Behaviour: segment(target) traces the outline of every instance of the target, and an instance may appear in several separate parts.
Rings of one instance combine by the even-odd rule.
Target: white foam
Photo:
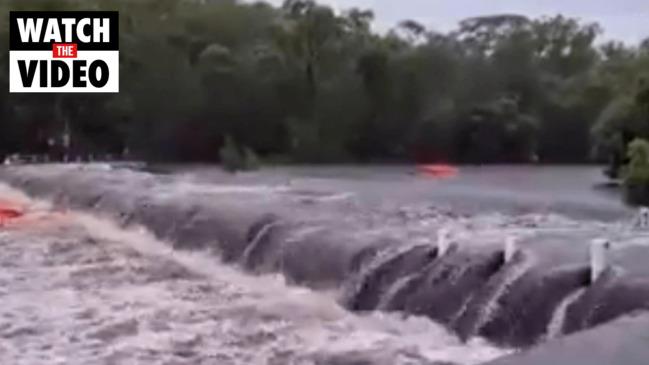
[[[161,243],[144,230],[124,230],[107,221],[86,215],[79,215],[80,221],[98,236],[125,243],[143,253],[175,261],[203,275],[210,280],[232,283],[245,293],[236,303],[231,303],[226,311],[243,313],[260,321],[255,325],[264,326],[263,317],[280,318],[291,323],[291,337],[298,341],[305,356],[344,353],[350,351],[382,351],[389,350],[399,365],[409,356],[419,356],[422,360],[437,361],[450,361],[461,364],[475,364],[504,355],[506,351],[488,345],[485,341],[477,339],[465,344],[441,326],[425,318],[413,317],[405,318],[396,314],[373,313],[365,316],[352,314],[344,309],[336,302],[334,293],[321,293],[302,288],[288,286],[281,276],[250,276],[234,268],[215,262],[214,258],[201,253],[179,252]]]
[[[176,251],[143,229],[122,229],[111,221],[86,214],[72,213],[60,231],[46,234],[28,231],[2,238],[10,241],[0,255],[16,254],[21,267],[0,266],[0,278],[16,288],[11,297],[4,297],[0,313],[11,313],[13,322],[31,326],[29,342],[21,338],[0,344],[0,363],[30,364],[56,361],[73,365],[80,365],[116,356],[123,362],[174,362],[178,348],[196,352],[197,359],[217,359],[232,364],[262,364],[274,359],[280,363],[306,365],[325,359],[360,353],[370,358],[376,355],[392,364],[410,364],[416,362],[447,361],[460,364],[475,364],[490,360],[507,353],[478,339],[464,344],[438,324],[424,318],[378,313],[358,315],[346,311],[336,301],[336,293],[316,292],[303,288],[288,286],[281,276],[252,276],[219,262],[216,258],[205,253]],[[197,278],[167,278],[176,267],[185,268]],[[26,197],[6,187],[1,187],[0,194],[11,194],[33,205]],[[28,277],[27,281],[15,281],[19,277]],[[113,337],[109,344],[101,342]]]

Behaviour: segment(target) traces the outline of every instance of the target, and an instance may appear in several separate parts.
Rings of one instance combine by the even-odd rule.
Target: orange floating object
[[[455,167],[450,165],[438,164],[431,165],[419,165],[418,170],[422,173],[428,176],[439,178],[444,178],[453,177],[457,175],[459,171],[459,169]]]

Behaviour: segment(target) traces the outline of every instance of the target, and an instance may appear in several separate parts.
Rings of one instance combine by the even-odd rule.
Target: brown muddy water
[[[475,364],[495,358],[507,352],[478,339],[465,344],[442,327],[425,318],[376,313],[361,315],[353,314],[340,307],[332,294],[288,286],[280,276],[251,276],[203,255],[175,251],[142,229],[123,229],[109,221],[74,212],[61,213],[53,211],[46,203],[33,201],[4,185],[0,191],[3,197],[23,203],[29,212],[25,217],[9,223],[0,230],[0,363],[20,365],[159,364],[212,364],[216,365],[285,364],[433,364],[438,363]]]

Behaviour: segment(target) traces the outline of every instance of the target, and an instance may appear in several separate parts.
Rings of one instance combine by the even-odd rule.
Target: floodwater
[[[6,224],[0,233],[0,363],[20,365],[159,364],[215,364],[337,365],[346,364],[475,364],[501,356],[507,352],[479,340],[463,343],[440,326],[425,318],[376,313],[361,315],[353,314],[340,307],[332,294],[289,286],[278,276],[251,276],[218,262],[214,257],[176,251],[141,229],[124,230],[109,221],[73,212],[60,213],[53,210],[45,203],[37,203],[6,187],[1,187],[2,198],[19,202],[27,208],[28,214]]]
[[[0,230],[0,364],[155,364],[350,365],[479,364],[512,352],[490,344],[478,336],[466,342],[428,318],[385,312],[353,313],[343,308],[337,288],[317,291],[289,285],[281,274],[251,275],[204,252],[178,251],[140,227],[122,228],[109,219],[73,212],[61,213],[5,187],[0,190],[0,197],[20,201],[30,213]],[[564,264],[584,264],[587,260],[587,243],[593,238],[611,234],[626,245],[614,255],[621,266],[648,278],[646,236],[626,229],[634,210],[623,205],[616,191],[600,187],[606,182],[598,167],[464,167],[455,178],[439,179],[418,175],[413,167],[283,167],[233,175],[205,166],[153,166],[160,175],[153,177],[99,168],[87,182],[72,179],[66,189],[49,187],[48,180],[66,184],[67,172],[59,167],[30,167],[27,175],[44,177],[43,192],[66,191],[77,196],[73,183],[106,192],[107,201],[87,200],[98,213],[116,197],[136,202],[172,201],[163,207],[175,207],[190,199],[215,207],[245,207],[249,210],[275,208],[279,214],[315,225],[335,226],[334,232],[352,232],[365,242],[371,235],[388,234],[398,242],[431,242],[439,225],[453,225],[457,239],[467,245],[498,245],[513,231],[534,234],[525,245],[535,255],[534,266],[555,269]],[[474,304],[483,307],[470,327],[484,327],[498,310],[496,301],[529,268],[523,264],[519,273],[515,266],[496,288]],[[568,307],[578,301],[581,291],[556,294],[556,310],[549,306],[548,338],[560,336],[568,315]],[[322,267],[327,258],[313,254],[293,262],[296,268]],[[330,254],[347,255],[346,246],[355,242],[343,240],[321,248]],[[250,242],[251,249],[243,253],[243,265],[263,259]],[[385,265],[378,261],[367,268],[367,281]],[[378,302],[381,309],[394,299],[389,292]],[[163,228],[170,216],[148,221]],[[143,203],[142,218],[147,217],[149,207]],[[259,230],[260,237],[273,228]]]
[[[635,211],[622,203],[619,191],[609,186],[600,166],[472,166],[460,167],[458,176],[438,179],[419,174],[414,166],[368,166],[286,167],[270,168],[257,172],[239,174],[234,177],[213,167],[199,166],[188,167],[170,166],[160,166],[153,169],[194,177],[201,182],[248,184],[288,184],[294,189],[354,195],[357,200],[373,209],[378,207],[394,208],[416,204],[427,204],[447,207],[459,212],[475,214],[496,211],[511,214],[541,214],[546,213],[559,214],[578,219],[615,221],[632,216]]]

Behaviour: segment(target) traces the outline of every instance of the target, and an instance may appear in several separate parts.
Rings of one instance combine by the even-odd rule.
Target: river
[[[464,167],[454,179],[436,179],[417,174],[413,167],[283,167],[233,175],[209,166],[153,166],[154,175],[104,167],[38,166],[5,171],[1,177],[33,194],[58,203],[53,207],[6,187],[0,191],[1,198],[21,201],[31,213],[4,228],[0,237],[0,295],[4,304],[0,311],[0,362],[15,364],[267,364],[326,365],[359,364],[480,364],[513,351],[507,346],[495,346],[483,338],[482,333],[504,343],[532,343],[548,334],[555,338],[578,317],[569,311],[571,305],[592,305],[579,300],[590,296],[581,279],[588,252],[586,244],[595,237],[610,236],[626,245],[612,256],[631,274],[645,276],[646,238],[626,228],[635,210],[624,206],[614,191],[599,187],[606,181],[596,167]],[[438,263],[421,276],[449,283],[408,292],[416,306],[406,311],[348,311],[349,307],[386,309],[432,260]],[[533,235],[524,245],[534,258],[506,265],[492,260],[511,231]],[[458,256],[429,257],[437,227],[452,226],[466,251]],[[606,303],[617,291],[597,294],[608,311],[592,320],[604,321],[646,303],[640,294],[619,308]],[[528,304],[530,295],[539,297],[539,306],[512,331],[502,322]],[[179,250],[214,245],[233,262],[223,263],[212,252]],[[264,221],[267,210],[300,225]],[[475,335],[465,342],[441,322]],[[644,294],[645,282],[636,287],[610,287]],[[437,304],[418,316],[420,303]],[[340,300],[351,287],[353,304]],[[380,250],[376,257],[366,256],[367,248]],[[276,261],[283,263],[280,272],[273,272]],[[253,231],[250,223],[267,222]]]

